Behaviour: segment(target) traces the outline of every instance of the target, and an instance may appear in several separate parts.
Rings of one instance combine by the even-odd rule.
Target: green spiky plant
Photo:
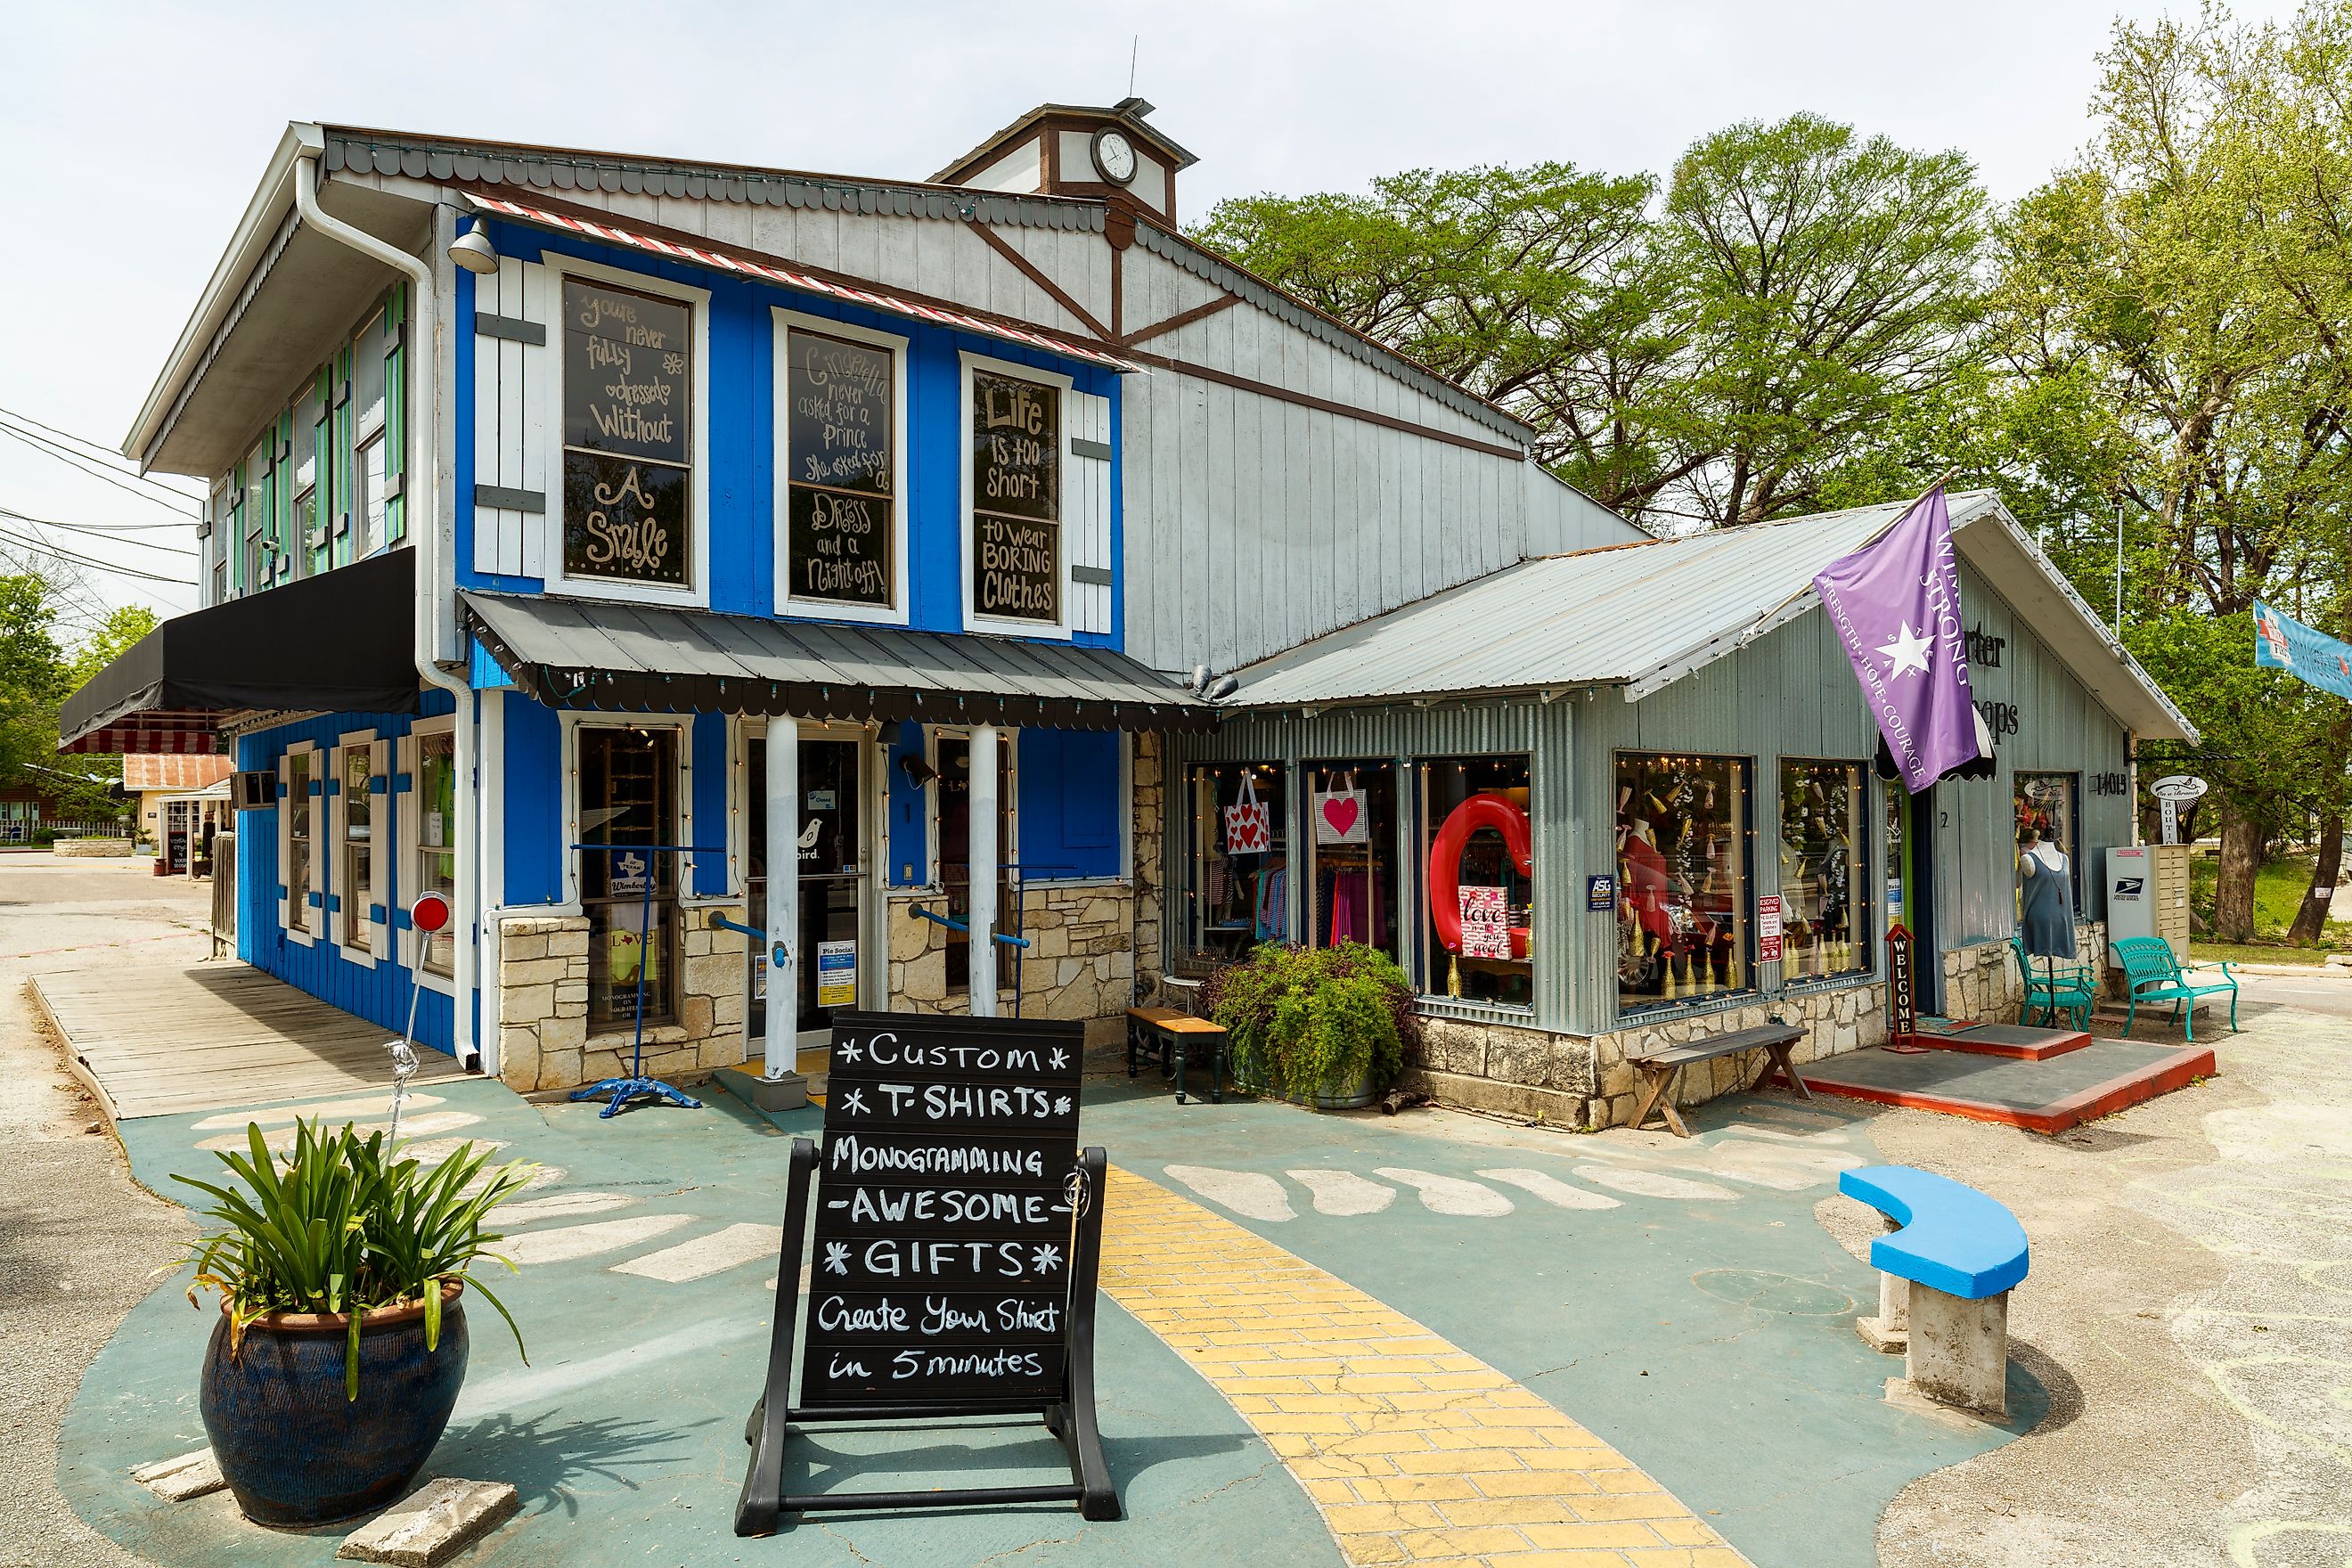
[[[517,1160],[483,1173],[490,1152],[469,1142],[431,1167],[404,1154],[379,1131],[362,1140],[350,1124],[331,1132],[320,1122],[298,1121],[293,1147],[281,1160],[273,1156],[257,1124],[247,1124],[248,1150],[218,1152],[244,1189],[174,1174],[215,1200],[205,1212],[219,1227],[188,1244],[197,1273],[187,1293],[193,1304],[203,1288],[218,1289],[227,1304],[233,1355],[254,1321],[272,1312],[349,1314],[345,1371],[346,1399],[357,1399],[362,1319],[367,1311],[422,1301],[427,1350],[438,1349],[444,1285],[469,1285],[504,1318],[527,1362],[520,1332],[509,1310],[471,1270],[483,1258],[515,1266],[489,1249],[502,1234],[484,1228],[490,1209],[527,1184],[535,1166]]]

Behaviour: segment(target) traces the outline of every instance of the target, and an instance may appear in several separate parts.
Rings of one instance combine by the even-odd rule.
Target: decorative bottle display
[[[1702,1000],[1748,987],[1747,769],[1738,760],[1686,755],[1622,755],[1618,762],[1619,978],[1621,997],[1627,1005]]]
[[[1784,924],[1783,978],[1789,980],[1825,977],[1869,967],[1856,939],[1856,868],[1860,863],[1858,832],[1863,823],[1864,775],[1859,763],[1787,762],[1781,765],[1779,845],[1779,874]]]

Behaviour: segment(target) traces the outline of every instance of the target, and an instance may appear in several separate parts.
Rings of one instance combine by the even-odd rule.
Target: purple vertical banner
[[[1979,756],[1955,558],[1943,489],[1940,484],[1914,504],[1879,538],[1833,563],[1813,580],[1822,604],[1844,647],[1877,726],[1909,792],[1922,792],[1946,773]]]

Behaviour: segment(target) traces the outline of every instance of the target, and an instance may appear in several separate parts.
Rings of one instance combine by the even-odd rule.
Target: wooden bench
[[[1882,1272],[1878,1316],[1856,1320],[1857,1330],[1875,1349],[1905,1352],[1906,1379],[1915,1392],[1997,1420],[2006,1416],[2006,1307],[2009,1292],[2028,1274],[2029,1250],[2025,1233],[2006,1205],[1972,1187],[1914,1167],[1883,1165],[1841,1173],[1839,1191],[1882,1212],[1889,1232],[1872,1243],[1870,1262]]]
[[[1803,1026],[1775,1023],[1729,1033],[1685,1045],[1675,1046],[1628,1059],[1642,1076],[1643,1089],[1632,1125],[1636,1131],[1645,1124],[1654,1107],[1661,1110],[1669,1128],[1680,1138],[1693,1136],[1675,1109],[1674,1092],[1684,1069],[1691,1064],[1758,1048],[1767,1052],[1767,1059],[1752,1088],[1759,1088],[1775,1070],[1785,1074],[1791,1085],[1809,1100],[1813,1097],[1790,1058],[1791,1047],[1807,1037]]]
[[[2174,1002],[2174,1021],[2183,1023],[2186,1038],[2193,1044],[2193,1016],[2199,998],[2226,993],[2230,998],[2230,1027],[2237,1032],[2236,1013],[2239,986],[2229,963],[2179,964],[2168,941],[2158,938],[2127,938],[2114,942],[2115,957],[2126,973],[2128,1001],[2125,1037],[2128,1037],[2135,1022],[2137,1003],[2142,1000]],[[2222,978],[2217,982],[2197,983],[2190,978],[2191,971],[2219,967]]]
[[[1162,1006],[1136,1006],[1129,1009],[1128,1070],[1130,1079],[1138,1076],[1138,1054],[1158,1049],[1162,1077],[1170,1076],[1171,1058],[1176,1101],[1186,1104],[1186,1060],[1193,1048],[1207,1047],[1211,1052],[1211,1102],[1222,1104],[1222,1085],[1226,1070],[1229,1035],[1224,1026],[1177,1009]]]

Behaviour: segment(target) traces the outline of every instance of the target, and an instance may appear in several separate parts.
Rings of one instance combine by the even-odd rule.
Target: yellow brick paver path
[[[1184,1357],[1260,1433],[1313,1498],[1350,1564],[1490,1563],[1498,1568],[1748,1568],[1748,1560],[1656,1482],[1601,1439],[1496,1369],[1354,1287],[1206,1208],[1116,1167],[1109,1173],[1101,1288]]]

